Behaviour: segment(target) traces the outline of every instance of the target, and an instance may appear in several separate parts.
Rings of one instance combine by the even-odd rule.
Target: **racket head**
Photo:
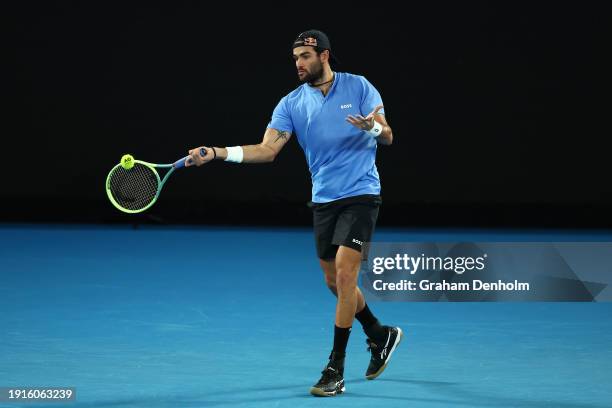
[[[132,168],[126,169],[119,163],[108,173],[106,181],[106,191],[109,199],[114,206],[121,211],[127,213],[139,213],[144,211],[151,207],[158,198],[162,185],[159,175],[155,168],[149,163],[135,160]]]

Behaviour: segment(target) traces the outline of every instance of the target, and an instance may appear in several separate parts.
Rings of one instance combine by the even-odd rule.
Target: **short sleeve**
[[[383,104],[381,96],[377,89],[364,77],[361,77],[362,81],[363,90],[360,108],[362,115],[366,115],[373,111],[376,106]],[[381,115],[385,113],[384,108],[378,111]]]
[[[290,112],[287,101],[287,97],[283,97],[274,109],[271,120],[267,127],[275,129],[279,131],[285,131],[293,133],[294,128]]]

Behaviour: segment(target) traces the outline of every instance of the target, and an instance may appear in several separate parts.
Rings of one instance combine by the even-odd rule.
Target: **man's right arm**
[[[239,146],[242,150],[242,163],[268,163],[273,161],[292,135],[287,131],[281,131],[271,128],[267,128],[261,143],[254,145]],[[203,157],[198,154],[200,147],[192,149],[189,152],[195,165],[199,166],[215,159],[225,160],[228,156],[228,148],[224,147],[212,147],[200,146],[205,148],[207,155]],[[236,149],[238,146],[232,148]]]
[[[265,133],[261,144],[241,146],[243,151],[243,162],[248,163],[268,163],[273,161],[292,135],[289,132],[268,128]],[[225,160],[227,157],[227,149],[222,147],[215,147],[217,154],[217,159]]]

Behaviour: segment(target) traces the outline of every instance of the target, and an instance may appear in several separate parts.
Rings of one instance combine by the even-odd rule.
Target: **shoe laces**
[[[338,373],[337,369],[334,368],[329,366],[326,366],[322,372],[321,382],[327,382],[332,380],[334,376]]]
[[[373,358],[383,360],[387,354],[388,350],[388,347],[384,347],[378,344],[373,340],[367,338],[366,342],[368,345],[367,351],[371,353]]]
[[[366,338],[366,344],[368,345],[367,350],[369,352],[371,352],[375,350],[373,349],[378,349],[379,347],[377,343],[375,341],[368,338],[367,340]]]

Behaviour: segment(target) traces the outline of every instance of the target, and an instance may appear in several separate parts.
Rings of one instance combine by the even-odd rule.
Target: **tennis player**
[[[374,379],[383,372],[403,335],[401,328],[381,325],[369,308],[357,284],[363,244],[371,240],[381,203],[381,186],[375,162],[377,144],[390,145],[393,140],[392,130],[385,119],[381,96],[371,83],[362,76],[332,71],[329,61],[336,62],[327,35],[317,29],[300,33],[293,43],[293,57],[301,85],[280,100],[274,111],[260,144],[228,147],[205,147],[207,154],[202,158],[199,146],[189,151],[195,165],[200,166],[215,159],[238,163],[268,163],[273,161],[294,133],[305,153],[312,179],[312,203],[314,231],[318,256],[327,286],[337,298],[333,346],[329,359],[320,379],[309,391],[315,396],[333,396],[345,391],[343,376],[345,353],[354,318],[360,322],[367,337],[371,359],[365,374],[367,379]]]

